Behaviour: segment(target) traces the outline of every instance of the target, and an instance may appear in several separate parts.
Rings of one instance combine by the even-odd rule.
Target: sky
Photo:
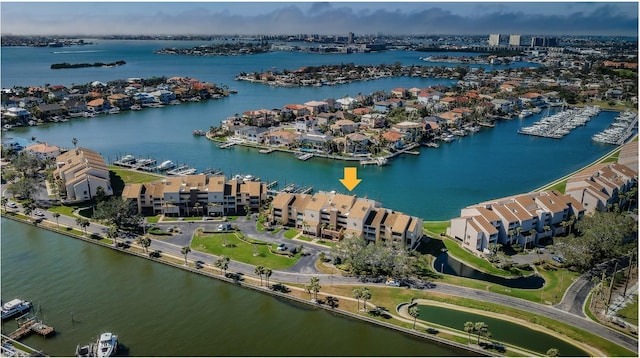
[[[490,2],[437,2],[419,1],[397,2],[361,1],[351,2],[290,2],[244,1],[222,2],[217,1],[175,2],[152,1],[132,2],[114,1],[92,2],[57,2],[5,1],[0,1],[0,34],[5,35],[180,35],[214,34],[229,35],[335,34],[342,35],[352,32],[357,35],[372,34],[437,35],[482,35],[492,33],[534,35],[573,35],[638,36],[638,1],[603,2]]]

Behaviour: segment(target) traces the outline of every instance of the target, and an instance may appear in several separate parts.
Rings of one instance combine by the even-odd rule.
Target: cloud
[[[88,35],[121,34],[167,35],[172,34],[343,34],[350,32],[358,34],[466,34],[511,33],[547,35],[614,35],[637,36],[638,28],[638,3],[456,3],[448,4],[426,3],[345,3],[318,2],[314,3],[241,3],[243,7],[236,3],[171,3],[145,8],[137,8],[131,3],[112,3],[102,11],[77,3],[56,3],[55,12],[32,6],[21,6],[15,3],[4,3],[1,17],[2,33],[27,34],[83,34]]]

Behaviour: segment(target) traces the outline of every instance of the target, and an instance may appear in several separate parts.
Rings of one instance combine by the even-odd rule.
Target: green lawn
[[[637,293],[634,297],[633,302],[629,304],[622,309],[618,311],[618,316],[627,322],[637,326],[638,324],[638,296]]]
[[[447,228],[450,226],[450,221],[446,220],[448,221],[440,221],[424,222],[423,225],[423,229],[433,236],[438,237],[439,237],[441,233],[445,233]]]
[[[78,216],[72,213],[76,208],[74,207],[64,206],[55,206],[57,207],[52,207],[47,210],[54,213],[59,213],[59,214],[76,218]]]
[[[191,245],[192,249],[208,253],[219,256],[227,256],[232,260],[254,265],[261,265],[268,268],[281,270],[288,268],[294,265],[300,257],[298,253],[293,257],[291,257],[275,254],[270,252],[266,243],[260,242],[252,240],[258,244],[251,244],[239,239],[236,233],[204,234],[197,232],[192,241]],[[228,244],[234,245],[223,246],[225,237]],[[276,245],[271,245],[274,252]],[[257,253],[254,257],[254,252]]]
[[[127,169],[116,166],[109,166],[109,170],[113,172],[122,179],[125,184],[140,183],[146,183],[155,181],[164,178],[159,175],[132,170]]]
[[[299,234],[299,231],[295,229],[291,228],[286,231],[285,230],[284,237],[288,239],[293,239],[295,236]]]

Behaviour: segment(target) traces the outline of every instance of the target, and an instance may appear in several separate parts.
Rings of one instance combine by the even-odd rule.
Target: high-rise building
[[[354,39],[354,34],[353,32],[349,32],[348,35],[348,43],[351,44],[353,43]]]
[[[557,47],[558,45],[558,39],[555,37],[532,37],[531,42],[531,46],[534,47]]]
[[[521,44],[521,36],[519,35],[515,35],[511,34],[509,38],[509,45],[512,46],[520,46]]]
[[[498,46],[500,42],[500,34],[490,34],[489,37],[489,41],[488,39],[489,46]]]

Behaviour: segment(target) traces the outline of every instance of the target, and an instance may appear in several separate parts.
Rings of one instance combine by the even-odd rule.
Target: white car
[[[10,208],[15,208],[13,209],[17,208],[17,204],[14,202],[10,202],[6,205]]]
[[[43,212],[39,210],[37,212],[36,210],[34,214],[38,216],[42,216],[41,217],[45,215],[44,212]]]
[[[386,285],[396,287],[400,287],[400,283],[394,280],[388,280],[387,282],[386,280]]]

